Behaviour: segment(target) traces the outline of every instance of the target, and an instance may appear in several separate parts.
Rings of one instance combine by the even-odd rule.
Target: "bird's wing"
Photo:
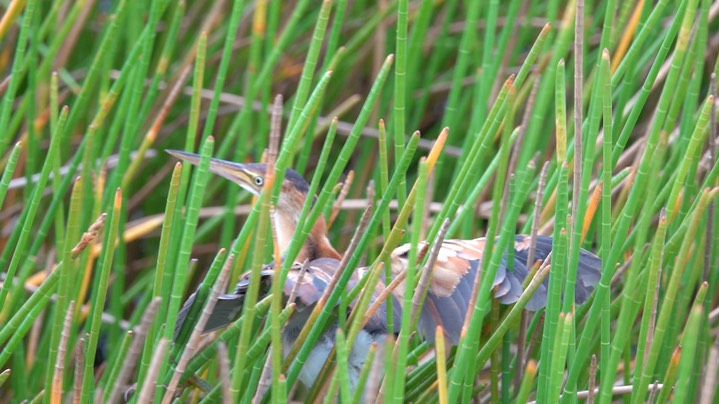
[[[320,258],[310,262],[304,274],[301,273],[302,264],[297,263],[292,266],[288,274],[284,287],[284,292],[286,296],[290,296],[292,291],[296,288],[296,295],[297,311],[301,310],[318,302],[320,298],[329,285],[335,273],[339,267],[339,261],[333,258]]]
[[[585,249],[580,249],[580,253],[577,270],[575,288],[575,304],[583,304],[590,296],[596,284],[600,280],[602,266],[600,258]],[[533,265],[526,265],[530,248],[530,236],[518,235],[515,239],[515,275],[520,282],[523,282],[527,275],[528,269]],[[525,308],[531,311],[537,311],[541,309],[546,305],[547,295],[547,289],[549,282],[549,277],[547,277],[537,290]],[[552,250],[552,246],[553,238],[546,236],[538,236],[536,240],[535,258],[535,262],[543,262]]]
[[[235,287],[234,293],[224,293],[219,296],[202,332],[208,332],[216,330],[226,326],[239,318],[242,313],[242,307],[245,301],[245,295],[250,285],[250,273],[248,272],[241,276]],[[177,320],[175,323],[175,339],[179,334],[181,328],[188,316],[197,297],[197,292],[193,292],[187,299],[180,310],[177,314]],[[260,274],[260,297],[268,293],[272,284],[272,277],[274,272],[270,266],[264,268]]]
[[[475,240],[445,240],[440,249],[430,282],[427,295],[421,310],[417,326],[419,331],[426,339],[433,340],[436,326],[441,325],[450,341],[454,345],[458,343],[460,335],[472,293],[474,280],[481,260],[484,248],[484,239]],[[408,267],[409,244],[398,247],[392,252],[392,272],[396,276]],[[394,292],[397,299],[401,300],[405,292],[403,283]]]
[[[288,273],[283,290],[285,299],[296,289],[296,297],[297,311],[302,311],[318,302],[323,293],[329,286],[332,278],[339,266],[339,261],[332,258],[320,258],[310,262],[302,275],[302,264],[298,263],[293,264]],[[236,286],[234,293],[221,294],[204,328],[204,332],[209,332],[226,326],[238,319],[242,311],[246,293],[249,286],[251,273],[247,272],[240,279]],[[261,273],[259,297],[262,298],[270,292],[272,279],[275,275],[275,265],[273,263],[264,267]],[[196,291],[186,301],[178,314],[176,329],[176,336],[184,322],[196,298]]]
[[[332,278],[340,266],[340,262],[332,258],[319,258],[310,262],[304,275],[300,275],[301,264],[293,266],[288,275],[284,288],[285,295],[289,296],[293,288],[297,288],[296,298],[297,311],[302,311],[305,307],[312,306],[317,303],[324,292],[329,286]],[[364,330],[371,334],[387,332],[386,302],[383,302],[380,307],[369,319],[368,323],[364,326]],[[366,272],[368,268],[359,268],[352,274],[346,290],[351,291]],[[401,309],[400,302],[393,297],[394,301],[393,308],[395,329],[399,328],[401,317]],[[385,287],[380,280],[373,290],[372,302],[378,299]],[[353,309],[358,300],[349,302],[349,308]]]
[[[442,325],[450,341],[454,344],[458,343],[471,296],[473,291],[474,283],[483,255],[485,244],[484,237],[471,240],[445,240],[439,251],[427,294],[418,323],[418,328],[425,338],[433,340],[436,325]],[[495,292],[494,296],[501,304],[511,304],[517,301],[523,291],[522,284],[531,267],[527,262],[531,239],[527,236],[520,235],[515,237],[513,265],[508,267],[506,253],[500,263],[493,285]],[[582,249],[580,256],[576,288],[576,301],[581,304],[587,299],[599,278],[601,263],[597,257]],[[392,252],[392,271],[396,276],[408,266],[409,245],[402,245]],[[535,311],[544,307],[546,303],[548,279],[544,280],[526,306],[527,310]],[[552,247],[552,237],[538,236],[534,260],[541,262],[550,254]],[[405,291],[402,286],[395,290],[395,294],[399,300]]]
[[[245,299],[245,295],[249,286],[251,272],[244,273],[236,285],[234,293],[222,294],[219,297],[207,321],[203,330],[205,333],[225,327],[240,317]],[[197,292],[193,292],[187,299],[178,313],[175,329],[175,339],[179,334],[179,332],[187,317],[197,297]],[[269,292],[271,285],[271,280],[274,272],[271,266],[266,266],[261,272],[259,296],[264,296]]]

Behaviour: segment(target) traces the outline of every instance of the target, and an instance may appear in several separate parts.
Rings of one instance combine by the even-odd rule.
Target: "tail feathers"
[[[244,294],[222,294],[219,297],[212,312],[205,325],[203,332],[205,333],[222,328],[230,324],[239,318],[241,314],[244,301]]]
[[[175,324],[174,335],[175,340],[179,335],[180,331],[186,320],[190,310],[192,306],[196,299],[197,292],[190,295],[183,305],[178,313],[177,319]]]
[[[241,313],[244,301],[244,293],[240,294],[223,294],[219,296],[214,308],[209,317],[202,332],[204,333],[210,332],[224,327],[230,324],[239,318]],[[186,320],[190,310],[196,299],[196,293],[192,293],[183,305],[178,314],[177,321],[175,326],[174,337],[177,338],[182,327]]]
[[[208,319],[203,331],[205,333],[222,328],[237,320],[240,316],[247,291],[249,287],[251,273],[248,272],[242,276],[236,285],[234,293],[224,294],[219,295],[217,302]],[[197,299],[197,292],[193,292],[187,299],[178,313],[174,334],[174,338],[176,339],[194,303]],[[272,268],[268,266],[261,271],[260,286],[260,296],[264,296],[269,292],[272,280],[273,272]]]

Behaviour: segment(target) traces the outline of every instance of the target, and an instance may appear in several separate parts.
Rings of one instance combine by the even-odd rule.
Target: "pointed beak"
[[[256,176],[263,176],[264,173],[257,173],[250,169],[248,165],[233,162],[215,158],[211,158],[209,168],[212,173],[219,175],[239,185],[243,188],[256,195],[260,195],[261,187],[255,183]],[[169,150],[168,148],[167,153],[179,159],[190,163],[196,166],[200,164],[200,156],[196,154],[177,150]]]

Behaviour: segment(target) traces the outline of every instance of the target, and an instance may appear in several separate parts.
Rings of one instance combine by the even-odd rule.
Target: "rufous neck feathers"
[[[324,218],[320,216],[314,226],[298,255],[295,260],[297,262],[303,262],[308,259],[313,260],[319,258],[330,258],[341,259],[341,256],[333,247],[327,237],[327,230]],[[276,229],[278,242],[280,250],[283,254],[287,252],[295,230],[297,226],[297,217],[293,214],[289,212],[282,212],[278,210],[275,216]]]

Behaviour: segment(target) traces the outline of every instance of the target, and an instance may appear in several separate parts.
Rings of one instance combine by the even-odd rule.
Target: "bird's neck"
[[[330,258],[341,259],[341,256],[334,248],[327,237],[327,228],[323,217],[320,216],[312,230],[295,260],[297,262],[303,262],[308,259],[313,260],[319,258]],[[278,242],[280,249],[283,253],[287,252],[295,230],[298,225],[298,216],[290,212],[282,212],[278,210],[275,216],[276,229]]]
[[[304,259],[308,259],[312,260],[320,258],[328,258],[341,259],[342,257],[335,249],[330,242],[328,238],[326,224],[324,218],[320,216],[308,237],[308,238],[303,247],[303,251],[306,255],[300,262],[304,261]]]

